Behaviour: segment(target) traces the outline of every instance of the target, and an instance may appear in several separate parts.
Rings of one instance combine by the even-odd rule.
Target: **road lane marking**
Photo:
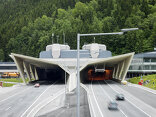
[[[28,109],[21,115],[21,117],[25,117],[24,116],[27,112],[39,99],[46,91],[54,85],[57,81],[51,85],[50,86],[46,88],[47,89],[43,91],[36,99],[29,107],[30,108],[26,108]]]
[[[156,95],[156,92],[154,92],[150,89],[148,89],[148,88],[143,86],[139,86],[135,84],[128,84],[128,86],[135,87],[142,89],[155,95]]]
[[[148,116],[151,117],[151,116],[144,111],[133,103],[129,100],[126,98],[126,100],[138,109],[144,113]],[[105,81],[109,87],[117,93],[121,93],[117,91]],[[117,85],[116,84],[116,86],[117,86]],[[127,93],[128,93],[128,92],[127,91]]]
[[[29,89],[33,87],[30,87],[20,92],[16,93],[13,95],[0,101],[0,103],[5,101],[11,98],[12,97],[13,97]]]
[[[91,91],[92,89],[94,99],[97,105],[99,111],[101,115],[101,117],[104,117],[102,112],[100,108],[96,98],[94,93],[92,85],[92,80],[91,83]]]
[[[113,100],[108,94],[102,87],[100,83],[99,82],[98,80],[98,82],[101,88],[103,91],[112,102]],[[119,111],[126,117],[128,117],[123,111],[122,109],[118,107]]]
[[[102,87],[100,83],[99,82],[98,80],[99,86],[100,84],[100,87],[110,100],[113,101],[113,100],[108,94]]]
[[[4,110],[7,111],[11,108],[11,107],[11,106],[6,109]]]
[[[88,101],[90,101],[88,102],[89,103],[89,107],[91,107],[93,112],[93,115],[91,115],[91,117],[96,117],[96,115],[94,109],[93,109],[93,104],[91,100],[91,98],[89,93],[89,90],[88,87],[86,87],[84,84],[81,83],[81,85],[87,91],[87,95],[88,95],[87,97],[88,97]],[[91,114],[91,112],[90,113]],[[90,103],[89,102],[90,102]],[[94,115],[94,116],[93,115]]]
[[[45,100],[47,100],[49,99],[51,100],[47,102],[46,103],[44,99],[43,101],[41,102],[33,108],[32,109],[27,115],[26,117],[33,117],[44,107],[58,97],[64,93],[66,91],[63,89],[59,91],[54,95],[56,96],[51,96]],[[51,98],[52,98],[53,99],[51,99]],[[35,109],[36,109],[36,110],[35,111]]]

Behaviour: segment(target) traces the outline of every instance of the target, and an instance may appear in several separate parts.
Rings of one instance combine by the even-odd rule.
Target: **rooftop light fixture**
[[[139,28],[127,28],[125,29],[121,29],[122,32],[126,32],[131,31],[139,30]]]

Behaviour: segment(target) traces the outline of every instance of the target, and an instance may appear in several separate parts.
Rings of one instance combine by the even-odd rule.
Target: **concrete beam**
[[[119,71],[118,69],[117,79],[120,80],[120,77],[119,77],[121,69],[121,63],[122,62],[118,63]]]
[[[37,67],[34,67],[35,71],[35,76],[36,80],[39,80],[38,74],[36,68]]]
[[[128,70],[131,62],[133,58],[134,54],[134,52],[132,55],[125,60],[124,70],[122,71],[124,71],[123,74],[122,80],[124,80]]]
[[[76,73],[71,73],[70,75],[69,73],[69,78],[67,84],[68,82],[68,87],[67,91],[70,92],[76,88],[77,84],[77,78]]]
[[[23,61],[20,59],[14,56],[14,61],[17,66],[17,68],[19,72],[24,84],[26,84],[26,82],[24,76],[24,72]]]
[[[115,78],[115,73],[116,69],[114,65],[114,67],[112,77]]]
[[[124,60],[122,63],[122,65],[119,76],[119,80],[123,79],[121,77],[123,70],[125,62]]]
[[[119,64],[117,65],[117,69],[116,73],[115,78],[118,79],[118,75],[119,69]]]
[[[23,60],[23,65],[26,72],[27,76],[29,80],[30,81],[31,81],[30,72],[29,65],[25,62]]]
[[[30,69],[32,78],[34,78],[36,81],[34,72],[33,70],[33,67],[30,63],[29,65]]]

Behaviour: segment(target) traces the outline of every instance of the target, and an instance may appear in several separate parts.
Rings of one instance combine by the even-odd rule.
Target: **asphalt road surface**
[[[96,81],[89,83],[91,84],[86,84],[89,94],[89,100],[90,108],[92,113],[90,114],[94,117],[155,117],[156,115],[156,110],[155,106],[156,102],[155,103],[156,95],[148,92],[141,89],[136,88],[122,85],[111,80],[106,80],[108,81]],[[120,93],[124,94],[125,98],[126,98],[125,101],[116,101],[118,104],[119,109],[116,111],[112,111],[108,109],[108,104],[111,100],[115,100],[115,95],[117,94]],[[150,97],[151,99],[151,100],[149,99]]]
[[[43,100],[50,96],[55,96],[60,90],[64,90],[65,87],[64,84],[52,84],[50,85],[42,85],[38,88],[34,88],[34,86],[23,86],[14,90],[10,92],[5,93],[0,95],[0,117],[26,117],[31,111],[35,106]]]
[[[147,91],[140,88],[135,87],[127,85],[122,85],[118,83],[111,80],[107,80],[105,81],[93,81],[87,84],[84,84],[84,89],[81,89],[81,108],[80,106],[81,112],[81,117],[90,117],[88,116],[95,117],[156,117],[156,104],[155,100],[156,98],[156,94]],[[31,116],[39,117],[46,116],[67,117],[71,116],[72,117],[76,117],[76,94],[68,94],[66,98],[64,98],[65,86],[64,84],[50,84],[46,85],[42,85],[38,88],[34,88],[32,85],[28,86],[23,86],[16,88],[12,89],[12,90],[5,93],[0,91],[0,117],[33,117]],[[125,97],[125,101],[117,101],[119,108],[117,111],[112,111],[108,109],[108,104],[111,100],[115,100],[115,95],[119,93],[123,93]]]
[[[37,117],[76,117],[77,113],[77,101],[76,101],[77,99],[76,90],[74,90],[73,93],[67,93],[66,98],[65,105],[63,105],[63,106],[56,109],[50,112],[43,114],[39,115],[38,113]],[[81,86],[80,91],[80,117],[88,117],[92,116],[90,114],[88,103],[87,97],[87,93]],[[52,102],[54,103],[57,101],[53,102],[55,101]]]

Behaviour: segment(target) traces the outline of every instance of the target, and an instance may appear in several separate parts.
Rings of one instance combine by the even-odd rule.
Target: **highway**
[[[155,104],[156,95],[140,88],[135,87],[128,85],[122,85],[118,83],[111,80],[104,81],[92,81],[86,84],[81,84],[80,96],[81,108],[81,112],[80,117],[132,117],[155,117],[156,113],[156,102]],[[34,88],[34,85],[21,86],[13,89],[5,93],[0,92],[0,113],[1,113],[0,117],[40,117],[44,116],[51,117],[49,116],[66,117],[70,117],[68,116],[76,117],[76,93],[67,94],[65,102],[65,85],[62,83],[58,83],[56,82],[52,84],[43,84],[38,88]],[[119,93],[123,93],[125,97],[125,101],[117,101],[119,109],[116,111],[112,111],[108,109],[108,104],[111,100],[115,100],[115,95]],[[64,104],[68,104],[66,107],[64,107]],[[87,106],[89,102],[89,107]]]
[[[156,95],[148,92],[143,92],[144,90],[132,87],[122,85],[118,83],[111,80],[107,80],[105,81],[93,81],[90,83],[84,85],[86,86],[89,93],[89,95],[88,97],[91,111],[91,115],[94,117],[136,117],[155,117],[156,113],[155,103]],[[116,111],[112,111],[108,109],[108,104],[111,100],[115,100],[115,95],[119,93],[121,93],[125,95],[125,101],[117,101],[119,109]],[[152,97],[151,100],[147,100],[145,99],[150,99],[148,98]],[[145,94],[147,93],[148,95]],[[137,96],[136,94],[137,92]]]
[[[42,85],[38,88],[33,88],[35,87],[30,85],[28,86],[23,86],[9,92],[2,94],[0,94],[0,116],[3,117],[26,117],[30,115],[30,113],[32,114],[31,110],[35,108],[36,104],[37,105],[47,98],[52,97],[58,94],[59,91],[64,91],[65,86],[63,85],[65,84],[52,84],[50,85]],[[34,110],[33,112],[35,112]]]

